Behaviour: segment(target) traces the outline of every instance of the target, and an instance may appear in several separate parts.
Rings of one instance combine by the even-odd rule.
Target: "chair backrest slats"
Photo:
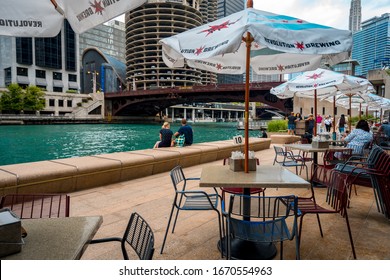
[[[19,218],[23,219],[46,218],[69,217],[70,199],[69,195],[63,194],[9,194],[2,197],[0,204],[0,208],[8,208],[16,214]]]
[[[154,235],[149,225],[138,213],[134,212],[131,216],[123,238],[134,250],[139,258],[139,259],[144,260],[151,260],[153,256],[154,252]],[[121,245],[124,246],[124,244]]]

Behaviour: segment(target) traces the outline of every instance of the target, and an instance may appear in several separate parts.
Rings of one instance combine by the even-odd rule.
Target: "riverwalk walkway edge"
[[[236,145],[230,140],[194,144],[190,146],[180,148],[176,147],[132,151],[62,159],[7,165],[0,166],[0,196],[12,193],[68,193],[144,177],[168,171],[177,165],[185,167],[206,163],[230,157],[232,151],[243,150],[245,145]],[[271,138],[249,138],[249,150],[258,151],[270,148]]]

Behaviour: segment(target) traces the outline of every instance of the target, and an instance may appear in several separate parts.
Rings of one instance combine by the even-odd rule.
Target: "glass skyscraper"
[[[372,18],[363,22],[362,23],[362,30],[353,34],[353,41],[352,58],[358,61],[360,65],[357,65],[355,75],[360,76],[367,76],[368,70],[379,69],[390,66],[390,13],[386,13],[381,16]]]

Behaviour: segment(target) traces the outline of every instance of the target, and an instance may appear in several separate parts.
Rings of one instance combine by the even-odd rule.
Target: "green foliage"
[[[72,89],[70,89],[65,92],[67,93],[76,93],[79,91]]]
[[[362,119],[364,120],[371,121],[371,120],[375,122],[376,120],[378,123],[379,119],[380,118],[376,118],[372,115],[367,115],[369,116],[363,115],[362,114],[360,119],[359,118],[359,116],[355,116],[351,117],[351,125],[354,126],[356,125],[359,120]]]
[[[273,120],[269,122],[268,121],[268,126],[267,131],[270,132],[275,132],[287,130],[287,120]]]
[[[25,91],[17,84],[10,84],[8,87],[8,91],[2,92],[0,99],[0,106],[1,110],[10,112],[15,113],[19,113],[23,110],[28,111],[37,111],[41,110],[45,108],[45,104],[44,93],[39,87],[35,86],[28,86]]]
[[[27,111],[39,111],[45,108],[45,103],[44,94],[39,87],[35,86],[28,86],[25,92],[23,109]]]

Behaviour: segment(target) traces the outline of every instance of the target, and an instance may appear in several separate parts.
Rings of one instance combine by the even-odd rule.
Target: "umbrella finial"
[[[253,8],[253,0],[247,0],[247,8]]]

